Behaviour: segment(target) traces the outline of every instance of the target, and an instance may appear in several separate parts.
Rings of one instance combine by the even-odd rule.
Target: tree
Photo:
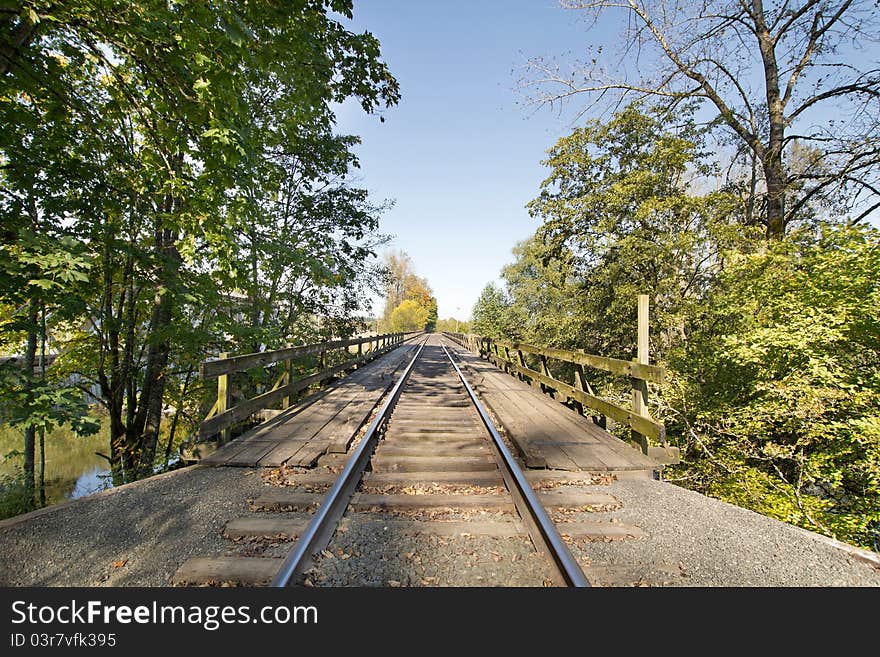
[[[471,322],[465,321],[450,317],[451,318],[438,319],[436,326],[436,330],[439,332],[468,333],[472,332]]]
[[[414,273],[414,267],[412,261],[408,255],[401,251],[392,251],[386,254],[385,263],[386,278],[385,289],[386,293],[383,320],[384,324],[389,327],[393,325],[391,317],[393,312],[400,306],[403,301],[413,301],[426,312],[426,320],[424,325],[417,330],[431,331],[435,330],[437,319],[437,302],[427,281]]]
[[[870,549],[880,526],[880,309],[880,232],[873,228],[825,226],[818,238],[810,231],[794,231],[790,239],[752,253],[731,254],[700,313],[691,315],[689,340],[667,354],[670,382],[663,391],[668,427],[682,449],[682,463],[667,476],[687,482],[688,487]]]
[[[652,324],[657,329],[653,353],[662,352],[686,338],[686,317],[702,299],[719,265],[721,250],[745,240],[735,215],[736,203],[726,192],[692,193],[692,185],[714,172],[703,151],[703,133],[682,107],[674,113],[661,108],[644,108],[638,102],[623,109],[606,122],[592,121],[559,140],[549,152],[550,174],[541,186],[541,194],[527,205],[531,214],[543,220],[535,243],[522,246],[516,263],[504,271],[516,307],[524,310],[523,327],[535,326],[537,333],[560,347],[572,342],[600,354],[630,358],[635,311],[632,299],[644,292],[652,297]]]
[[[389,251],[385,257],[386,280],[385,289],[385,302],[383,318],[386,322],[390,319],[391,312],[404,300],[408,282],[414,275],[414,267],[411,259],[404,251]]]
[[[313,313],[324,312],[329,325],[350,316],[358,306],[357,291],[369,275],[378,211],[362,191],[345,185],[345,173],[357,163],[350,151],[357,139],[332,135],[332,103],[355,97],[368,113],[395,103],[400,95],[372,34],[353,34],[331,15],[352,16],[349,0],[250,3],[77,2],[26,2],[0,10],[0,164],[4,183],[0,200],[2,246],[11,252],[33,220],[73,238],[91,264],[87,281],[70,281],[65,290],[80,303],[78,322],[68,331],[59,365],[99,384],[111,427],[110,458],[114,472],[125,480],[152,473],[168,383],[190,380],[193,366],[212,345],[224,350],[239,337],[259,346],[289,340]],[[249,297],[249,335],[227,337],[241,323],[239,290]],[[283,314],[278,333],[263,330]],[[13,306],[32,319],[31,304]]]
[[[424,330],[428,319],[428,311],[414,300],[404,300],[393,310],[390,316],[390,330],[393,332],[408,332]]]
[[[852,223],[860,222],[880,207],[880,120],[880,76],[876,63],[864,57],[862,47],[878,40],[880,21],[873,3],[850,0],[802,0],[765,3],[761,0],[724,0],[683,3],[672,0],[561,0],[564,7],[585,11],[595,23],[615,11],[624,14],[623,51],[617,73],[603,69],[608,59],[599,48],[588,65],[567,76],[540,60],[532,61],[533,83],[540,86],[539,101],[551,103],[584,93],[597,102],[611,96],[619,100],[650,97],[664,99],[673,105],[687,98],[708,102],[716,113],[718,124],[726,127],[739,155],[750,161],[750,188],[761,211],[750,217],[765,224],[767,237],[778,238],[817,201],[839,199],[853,214]],[[809,166],[797,170],[787,160],[797,146],[812,146],[817,154]],[[645,57],[653,58],[652,66],[639,65]],[[636,66],[626,66],[636,57]]]
[[[511,334],[512,323],[509,319],[511,301],[504,291],[494,283],[489,283],[483,289],[472,310],[472,330],[477,334],[483,337],[493,338],[506,337],[520,337]]]

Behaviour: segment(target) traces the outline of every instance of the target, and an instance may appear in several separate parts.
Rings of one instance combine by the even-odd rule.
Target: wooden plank
[[[482,398],[490,407],[512,441],[517,445],[528,467],[548,467],[556,469],[572,470],[579,469],[576,463],[559,447],[554,444],[554,437],[537,419],[534,410],[528,410],[520,393],[520,398],[515,399],[504,390],[494,390],[481,386],[480,393]]]
[[[365,357],[349,360],[316,373],[296,380],[286,385],[241,402],[234,407],[205,420],[199,427],[199,434],[201,438],[206,438],[215,434],[222,429],[241,422],[245,420],[257,411],[309,387],[325,380],[340,372],[350,368],[363,361]]]
[[[546,403],[536,404],[535,411],[545,427],[551,430],[553,444],[563,450],[577,465],[579,470],[599,470],[642,469],[648,467],[652,467],[656,464],[637,451],[602,430],[590,420],[585,419],[564,405]],[[612,443],[617,449],[611,448]]]
[[[408,443],[404,444],[390,443],[385,443],[381,445],[376,454],[386,458],[419,456],[432,457],[479,456],[492,454],[487,444],[481,445],[472,441],[465,442],[436,444],[426,443],[417,444]]]
[[[473,442],[477,427],[469,432],[443,433],[428,434],[422,433],[414,433],[406,432],[404,433],[393,431],[393,426],[386,435],[385,441],[403,444],[446,443],[457,443],[466,440]]]
[[[271,421],[224,447],[204,462],[208,464],[279,466],[303,450],[307,441],[315,438],[334,415],[345,411],[353,401],[368,397],[375,398],[382,394],[382,388],[371,389],[363,383],[370,385],[370,377],[383,376],[387,364],[372,370],[365,369],[353,375],[350,380],[328,391],[319,404],[312,404],[301,412],[284,413],[284,418]],[[275,441],[277,446],[268,451],[248,450],[247,443],[252,440]],[[299,460],[313,460],[319,456],[307,450]],[[407,357],[393,357],[397,368]],[[321,454],[326,450],[326,444],[322,444]]]
[[[364,482],[366,486],[378,488],[391,485],[400,486],[406,486],[416,484],[455,484],[479,486],[499,486],[504,485],[503,477],[498,469],[491,471],[461,472],[417,472],[393,473],[371,472],[366,475]]]
[[[546,385],[619,422],[626,424],[644,435],[659,441],[665,441],[665,427],[659,423],[650,418],[638,415],[632,411],[621,407],[589,394],[569,385],[546,376],[537,371],[511,363],[507,366],[534,380]],[[490,356],[491,361],[501,368],[503,362],[498,357]]]
[[[370,417],[378,402],[396,380],[395,374],[409,362],[409,354],[405,353],[396,357],[381,371],[370,379],[370,385],[366,387],[364,393],[349,403],[325,425],[321,429],[314,438],[327,442],[327,453],[345,453],[364,424]]]
[[[301,450],[289,458],[285,465],[291,467],[295,466],[302,467],[314,467],[319,458],[327,452],[328,446],[325,441],[312,440]]]
[[[279,558],[249,557],[216,557],[208,558],[201,557],[187,559],[174,574],[172,578],[172,585],[206,585],[228,583],[257,586],[268,585],[283,563],[283,559]]]
[[[527,454],[549,444],[550,448],[564,451],[571,462],[551,462],[546,465],[571,470],[605,470],[619,468],[645,469],[652,468],[655,464],[590,421],[564,406],[554,402],[532,390],[522,383],[498,371],[484,372],[485,363],[471,359],[484,383],[477,387],[489,405],[500,406],[494,411],[504,424],[508,412],[493,394],[506,396],[514,407],[528,406],[530,412],[526,414],[539,426],[538,435],[532,435],[528,444],[519,445]],[[514,441],[518,439],[516,427],[508,427],[508,432]],[[551,429],[542,436],[539,432]]]
[[[375,472],[401,472],[458,471],[462,472],[481,471],[488,471],[497,469],[497,465],[491,454],[484,457],[395,457],[385,458],[378,454],[372,459],[372,467]]]
[[[425,521],[391,518],[376,520],[361,516],[344,517],[339,526],[339,531],[344,532],[356,527],[360,533],[365,530],[380,533],[384,533],[391,537],[402,535],[411,535],[468,536],[519,537],[528,535],[521,523],[514,521],[470,521]]]
[[[448,508],[453,509],[481,509],[507,511],[514,511],[515,507],[509,495],[430,494],[422,495],[390,494],[371,494],[357,493],[352,499],[351,508],[357,511],[382,510],[410,510]]]
[[[259,441],[254,440],[245,442],[242,448],[227,458],[223,465],[234,466],[252,466],[258,462],[262,457],[274,449],[277,444],[273,441]]]
[[[252,464],[262,467],[280,467],[306,449],[310,442],[309,440],[300,440],[286,439],[275,444],[273,448],[264,454],[256,461]]]
[[[281,361],[300,358],[311,355],[319,354],[323,351],[345,348],[370,342],[375,341],[377,336],[367,336],[369,337],[344,339],[268,351],[258,352],[231,357],[223,357],[204,361],[200,367],[199,376],[203,379],[215,378],[223,374],[247,370],[257,367],[263,367]],[[386,334],[378,337],[383,338],[395,338],[403,334]]]
[[[641,293],[638,297],[637,330],[637,356],[635,361],[640,364],[647,365],[649,361],[649,303],[648,296]],[[647,381],[637,378],[632,378],[632,401],[631,405],[634,413],[639,416],[649,417],[648,406],[648,390]],[[646,455],[648,452],[648,441],[647,436],[633,427],[630,440],[635,445]],[[665,446],[665,434],[659,438]]]

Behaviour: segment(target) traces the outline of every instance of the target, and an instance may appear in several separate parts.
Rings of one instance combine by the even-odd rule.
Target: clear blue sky
[[[385,123],[348,103],[339,110],[339,132],[361,135],[364,144],[356,150],[361,162],[358,185],[369,189],[375,200],[394,199],[397,205],[382,217],[381,231],[395,236],[391,247],[408,252],[419,275],[427,279],[437,298],[439,316],[466,319],[483,286],[498,277],[502,267],[512,260],[511,247],[534,232],[539,222],[529,217],[524,205],[536,195],[547,170],[539,164],[556,139],[571,130],[571,124],[547,109],[535,112],[515,89],[527,57],[581,52],[588,35],[576,12],[562,10],[554,0],[355,0],[353,30],[372,32],[381,42],[383,55],[401,86],[401,104],[384,112]]]
[[[558,138],[570,132],[575,111],[583,108],[586,99],[573,99],[563,116],[527,104],[523,93],[515,89],[529,57],[557,58],[564,71],[591,46],[602,44],[608,56],[618,52],[619,25],[611,24],[625,15],[622,11],[589,31],[582,12],[561,9],[556,0],[354,0],[354,20],[347,25],[356,32],[369,31],[379,38],[384,58],[401,85],[401,104],[384,112],[384,124],[374,115],[366,115],[355,102],[338,107],[338,131],[361,136],[363,144],[356,149],[362,166],[355,184],[369,190],[374,200],[393,199],[397,204],[381,218],[381,232],[394,235],[390,247],[409,253],[418,274],[428,280],[437,298],[439,316],[467,319],[483,286],[499,277],[502,267],[513,260],[511,250],[516,243],[532,235],[540,223],[528,215],[524,205],[536,196],[548,170],[539,163]],[[876,60],[878,47],[875,43],[868,52],[860,52],[855,61]],[[378,298],[373,311],[381,312],[382,300]]]

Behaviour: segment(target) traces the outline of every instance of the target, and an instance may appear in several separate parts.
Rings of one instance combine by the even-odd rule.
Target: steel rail
[[[427,339],[418,346],[415,354],[371,424],[334,484],[325,496],[312,519],[270,583],[270,587],[281,587],[298,585],[316,553],[326,548],[361,479],[378,441],[380,430],[388,419],[415,364]]]
[[[502,474],[513,497],[517,510],[526,524],[533,542],[537,550],[549,554],[558,570],[559,578],[565,585],[575,587],[589,587],[590,584],[577,561],[572,555],[546,511],[508,448],[503,441],[488,413],[445,346],[441,345],[463,384],[480,415],[484,425],[491,435],[501,459]]]

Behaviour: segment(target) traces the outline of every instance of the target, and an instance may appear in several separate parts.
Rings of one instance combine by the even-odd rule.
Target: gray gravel
[[[230,545],[220,534],[228,519],[247,513],[247,499],[257,497],[265,486],[256,470],[241,468],[212,468],[196,466],[151,478],[44,510],[28,516],[0,523],[0,586],[167,586],[179,565],[189,557],[221,553]]]
[[[621,509],[606,513],[578,514],[570,519],[616,520],[640,527],[648,535],[635,539],[593,542],[578,540],[573,550],[593,584],[610,586],[650,585],[655,586],[747,587],[752,586],[793,587],[867,587],[880,586],[880,554],[874,564],[854,557],[850,551],[859,553],[866,559],[873,554],[841,545],[825,537],[661,481],[631,479],[617,481],[595,489],[612,494],[624,504]]]
[[[291,545],[282,541],[232,543],[220,535],[226,520],[251,513],[247,503],[266,488],[257,471],[252,469],[193,467],[101,493],[0,524],[0,586],[166,586],[178,566],[189,557],[242,553],[282,556]],[[641,527],[647,536],[606,542],[579,540],[571,546],[594,584],[618,586],[880,586],[880,557],[872,565],[870,553],[839,545],[830,539],[663,482],[647,480],[621,480],[595,489],[616,496],[624,506],[611,512],[565,514],[569,519],[616,520]],[[331,547],[332,558],[319,558],[315,584],[355,586],[407,584],[542,586],[543,568],[525,541],[507,538],[403,536],[400,543],[348,531],[337,535]],[[338,557],[340,549],[344,555],[360,549],[372,556],[366,563]]]

